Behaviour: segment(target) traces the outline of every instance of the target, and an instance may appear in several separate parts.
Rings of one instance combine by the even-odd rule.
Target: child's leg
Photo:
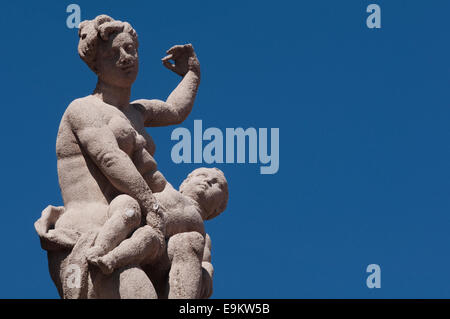
[[[141,224],[141,213],[139,205],[135,199],[127,195],[119,195],[113,200],[112,200],[108,209],[108,216],[109,218],[101,228],[97,236],[94,246],[87,251],[87,257],[89,261],[95,263],[97,258],[109,252],[125,239]]]
[[[211,263],[211,242],[210,235],[206,234],[205,242],[205,246],[202,261],[202,272],[201,287],[201,291],[198,299],[208,299],[212,295],[213,289],[213,281],[212,281],[214,270],[213,266]]]
[[[115,269],[129,265],[138,265],[142,263],[150,263],[158,258],[165,248],[165,243],[159,241],[159,237],[153,228],[148,225],[146,225],[139,228],[133,233],[131,237],[123,241],[115,248],[104,256],[99,258],[96,263],[100,268],[104,274],[109,274]]]
[[[189,232],[185,233],[180,233],[170,237],[168,244],[168,254],[171,261],[171,268],[169,274],[169,290],[168,299],[192,299],[199,298],[201,293],[202,268],[203,250],[204,252],[205,241],[204,237],[198,232]]]

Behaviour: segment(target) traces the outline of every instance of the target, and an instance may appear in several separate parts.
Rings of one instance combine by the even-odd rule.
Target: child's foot
[[[110,263],[107,260],[106,256],[97,258],[95,265],[96,264],[99,267],[103,274],[107,275],[111,274],[114,270],[114,269]]]
[[[96,264],[99,257],[100,258],[103,254],[104,256],[105,252],[101,247],[97,246],[92,246],[94,247],[89,248],[86,253],[86,257],[89,263]]]

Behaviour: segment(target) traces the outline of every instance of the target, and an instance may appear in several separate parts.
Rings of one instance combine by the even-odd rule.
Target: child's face
[[[209,219],[218,215],[222,211],[217,211],[227,199],[227,195],[224,189],[224,184],[226,181],[219,171],[214,169],[200,168],[191,173],[188,180],[183,183],[181,191],[186,195],[190,196],[196,200],[202,208],[206,211],[207,215],[204,219]]]

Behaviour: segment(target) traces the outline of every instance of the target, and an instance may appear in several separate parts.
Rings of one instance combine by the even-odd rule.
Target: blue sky
[[[291,1],[170,1],[79,1],[83,21],[102,13],[130,22],[140,35],[140,73],[132,91],[132,98],[166,98],[180,79],[161,65],[160,59],[171,45],[192,42],[202,65],[202,81],[194,109],[182,126],[192,130],[194,119],[202,119],[204,128],[280,128],[280,169],[276,175],[259,175],[259,164],[217,164],[225,173],[229,182],[230,199],[227,211],[205,225],[213,243],[213,262],[215,267],[214,298],[450,298],[450,155],[448,143],[450,139],[450,49],[448,17],[450,1],[319,0]],[[60,119],[66,107],[73,99],[90,94],[97,79],[77,55],[78,30],[66,28],[66,1],[15,1],[1,3],[3,37],[1,42],[3,119],[0,129],[2,140],[2,217],[0,243],[2,257],[0,298],[59,298],[48,273],[46,256],[32,225],[46,205],[62,205],[56,170],[55,140]],[[158,147],[155,156],[161,171],[176,186],[196,167],[209,165],[173,163],[170,156],[172,127],[149,129]],[[366,27],[366,7],[371,3],[379,4],[382,11],[382,29],[371,30]],[[365,267],[373,263],[381,265],[381,289],[367,289]]]

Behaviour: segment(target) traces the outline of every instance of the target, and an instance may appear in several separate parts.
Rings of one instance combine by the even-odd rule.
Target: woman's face
[[[138,69],[138,54],[136,46],[131,35],[125,32],[122,32],[115,35],[111,35],[108,41],[101,41],[98,49],[96,62],[97,74],[100,79],[104,82],[111,85],[126,88],[131,86],[137,77]]]

